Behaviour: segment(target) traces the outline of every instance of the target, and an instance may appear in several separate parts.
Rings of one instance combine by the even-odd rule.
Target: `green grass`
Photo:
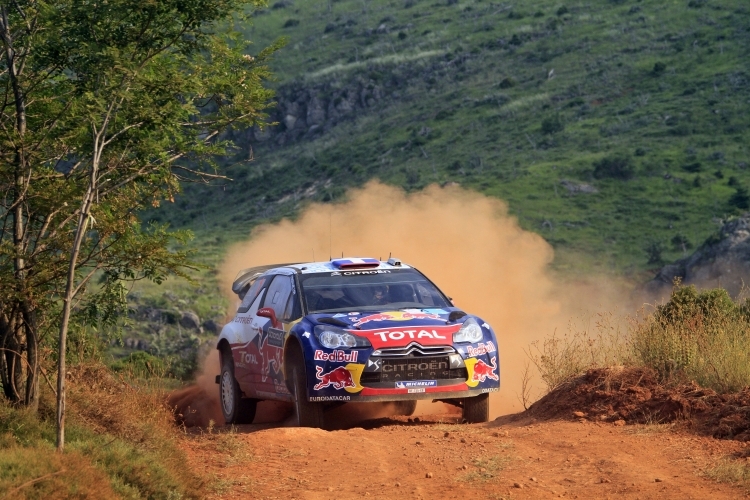
[[[461,1],[319,0],[263,10],[245,30],[258,49],[283,35],[290,39],[273,63],[282,97],[312,92],[324,100],[350,85],[379,88],[385,97],[340,122],[316,139],[302,139],[277,146],[253,142],[255,161],[228,168],[235,181],[216,187],[190,186],[174,205],[148,215],[191,229],[220,255],[222,244],[244,237],[258,223],[296,215],[306,202],[341,199],[346,188],[376,177],[411,191],[433,183],[457,182],[466,187],[506,200],[524,228],[540,233],[556,248],[555,269],[568,274],[603,270],[645,279],[659,261],[676,259],[705,240],[716,228],[715,221],[743,210],[729,203],[737,188],[750,186],[750,72],[747,54],[750,50],[750,11],[743,0],[710,0],[693,9],[686,1],[601,1],[587,3],[538,0],[514,7],[513,13],[485,0]],[[634,170],[630,180],[594,176],[595,163],[614,156],[627,157]],[[571,195],[560,181],[589,182],[598,192]],[[383,24],[390,27],[389,33],[367,33]],[[569,12],[556,14],[563,3]],[[544,121],[562,126],[544,128]]]

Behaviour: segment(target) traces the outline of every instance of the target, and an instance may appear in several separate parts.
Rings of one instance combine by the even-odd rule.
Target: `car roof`
[[[239,294],[252,280],[264,274],[289,274],[298,273],[305,274],[354,270],[359,269],[385,270],[400,269],[409,269],[412,267],[402,263],[396,259],[389,259],[389,261],[375,261],[375,259],[364,259],[372,262],[358,267],[354,264],[349,266],[345,269],[336,265],[337,261],[344,259],[333,259],[330,261],[299,263],[273,264],[253,267],[241,270],[234,279],[232,286],[232,291]],[[364,260],[351,258],[345,260],[359,261]]]

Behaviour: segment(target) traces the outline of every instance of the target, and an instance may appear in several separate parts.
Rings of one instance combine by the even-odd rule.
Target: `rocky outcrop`
[[[693,284],[703,287],[722,287],[727,289],[732,296],[736,296],[745,284],[750,284],[750,213],[742,217],[726,222],[717,235],[712,236],[691,255],[672,264],[664,266],[646,286],[647,291],[654,295],[662,295],[670,290],[675,278],[680,278],[684,284]]]
[[[345,69],[320,78],[309,78],[287,83],[277,89],[276,106],[269,110],[269,121],[278,123],[263,130],[257,127],[227,133],[236,143],[248,147],[261,144],[269,148],[281,147],[291,142],[314,138],[331,129],[344,120],[351,119],[377,106],[402,97],[403,89],[418,80],[434,83],[439,79],[450,79],[456,73],[465,71],[465,64],[470,59],[470,54],[435,54],[423,59],[395,64],[365,63],[354,63],[355,69]]]

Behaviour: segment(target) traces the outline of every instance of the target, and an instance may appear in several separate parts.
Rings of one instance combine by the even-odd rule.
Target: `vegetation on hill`
[[[656,0],[602,0],[587,3],[540,0],[516,4],[477,0],[344,0],[308,1],[278,0],[260,12],[245,33],[262,47],[282,35],[289,41],[273,62],[279,103],[273,117],[279,124],[267,132],[235,130],[246,149],[231,160],[230,182],[210,187],[192,185],[169,206],[148,217],[195,230],[203,242],[244,237],[257,222],[295,215],[305,200],[335,200],[344,195],[345,188],[375,177],[413,191],[431,183],[454,182],[506,200],[524,228],[538,232],[556,247],[556,269],[573,273],[594,269],[645,277],[644,271],[686,254],[715,230],[716,221],[748,209],[750,116],[750,8],[743,0],[687,0],[667,3]]]

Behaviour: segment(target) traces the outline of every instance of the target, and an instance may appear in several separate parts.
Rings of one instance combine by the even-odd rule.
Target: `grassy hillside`
[[[271,138],[248,134],[255,161],[238,163],[230,169],[234,182],[214,187],[191,186],[175,203],[153,217],[196,230],[203,241],[241,236],[258,221],[293,214],[306,199],[331,200],[341,196],[345,188],[375,177],[413,191],[431,183],[454,182],[506,200],[524,227],[540,233],[557,248],[557,269],[576,272],[594,268],[638,274],[664,260],[676,259],[715,230],[717,220],[748,208],[750,116],[750,7],[742,0],[619,1],[567,2],[540,0],[514,4],[474,0],[343,0],[298,1],[280,0],[257,14],[246,32],[259,49],[282,35],[290,41],[274,60],[280,104]],[[329,113],[317,131],[309,128],[312,97]],[[300,115],[295,125],[286,118],[291,112]],[[246,160],[246,150],[231,161]]]

